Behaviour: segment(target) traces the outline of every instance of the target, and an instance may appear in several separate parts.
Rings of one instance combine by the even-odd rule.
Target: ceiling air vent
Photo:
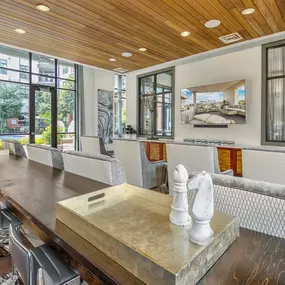
[[[229,34],[218,38],[223,42],[223,43],[228,44],[242,40],[242,36],[238,33],[236,32],[231,34]]]
[[[115,72],[124,73],[128,71],[128,69],[126,69],[119,67],[120,68],[115,68],[114,70]]]

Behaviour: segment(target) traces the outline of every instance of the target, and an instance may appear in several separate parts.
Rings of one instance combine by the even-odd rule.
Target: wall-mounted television
[[[181,89],[180,95],[181,99],[181,120],[182,124],[207,125],[218,125],[241,124],[246,124],[246,80],[237,80],[235,81],[225,82]]]

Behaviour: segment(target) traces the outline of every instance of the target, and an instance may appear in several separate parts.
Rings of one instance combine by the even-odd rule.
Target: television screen
[[[181,90],[181,118],[182,124],[192,124],[196,125],[201,124],[210,124],[208,125],[218,124],[222,125],[227,124],[246,124],[246,89],[245,80],[238,80],[235,81],[220,83],[182,89]]]

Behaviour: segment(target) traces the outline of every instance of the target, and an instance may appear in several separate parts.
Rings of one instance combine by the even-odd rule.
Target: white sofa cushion
[[[100,146],[99,137],[85,136],[81,136],[81,144],[82,152],[92,154],[100,154]]]
[[[281,152],[249,150],[242,150],[242,161],[243,177],[249,179],[262,181],[272,183],[285,184],[285,153]]]
[[[116,185],[120,184],[125,183],[125,177],[124,170],[119,161],[109,156],[98,154],[94,155],[90,155],[89,153],[73,151],[65,151],[63,154],[63,158],[65,167],[65,171],[94,180],[107,184],[112,185]]]
[[[60,169],[64,169],[64,167],[61,153],[58,149],[51,147],[43,145],[42,145],[31,144],[27,145],[28,156],[30,160],[52,167]]]
[[[128,184],[137,185],[135,186],[143,187],[142,167],[141,160],[140,147],[138,141],[126,140],[114,140],[113,145],[114,143],[114,154],[115,158],[119,160],[122,164],[124,168],[126,176],[126,180]]]
[[[172,196],[173,178],[173,172],[176,166],[180,164],[184,165],[188,172],[194,172],[199,171],[199,172],[204,170],[210,173],[215,173],[214,152],[214,146],[202,146],[188,145],[185,143],[181,144],[175,143],[168,144],[166,144],[167,150],[168,177],[169,183],[169,192]]]

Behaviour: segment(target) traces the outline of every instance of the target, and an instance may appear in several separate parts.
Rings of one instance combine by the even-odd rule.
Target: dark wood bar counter
[[[20,158],[12,156],[0,156],[0,198],[21,220],[45,242],[54,247],[60,254],[81,276],[89,284],[125,284],[134,285],[143,283],[115,262],[98,250],[91,249],[90,244],[64,225],[55,221],[56,202],[106,188],[108,185],[70,174]],[[223,284],[228,285],[235,284],[285,284],[285,265],[283,261],[285,256],[285,240],[247,230],[241,229],[240,236],[203,278],[198,285]]]

